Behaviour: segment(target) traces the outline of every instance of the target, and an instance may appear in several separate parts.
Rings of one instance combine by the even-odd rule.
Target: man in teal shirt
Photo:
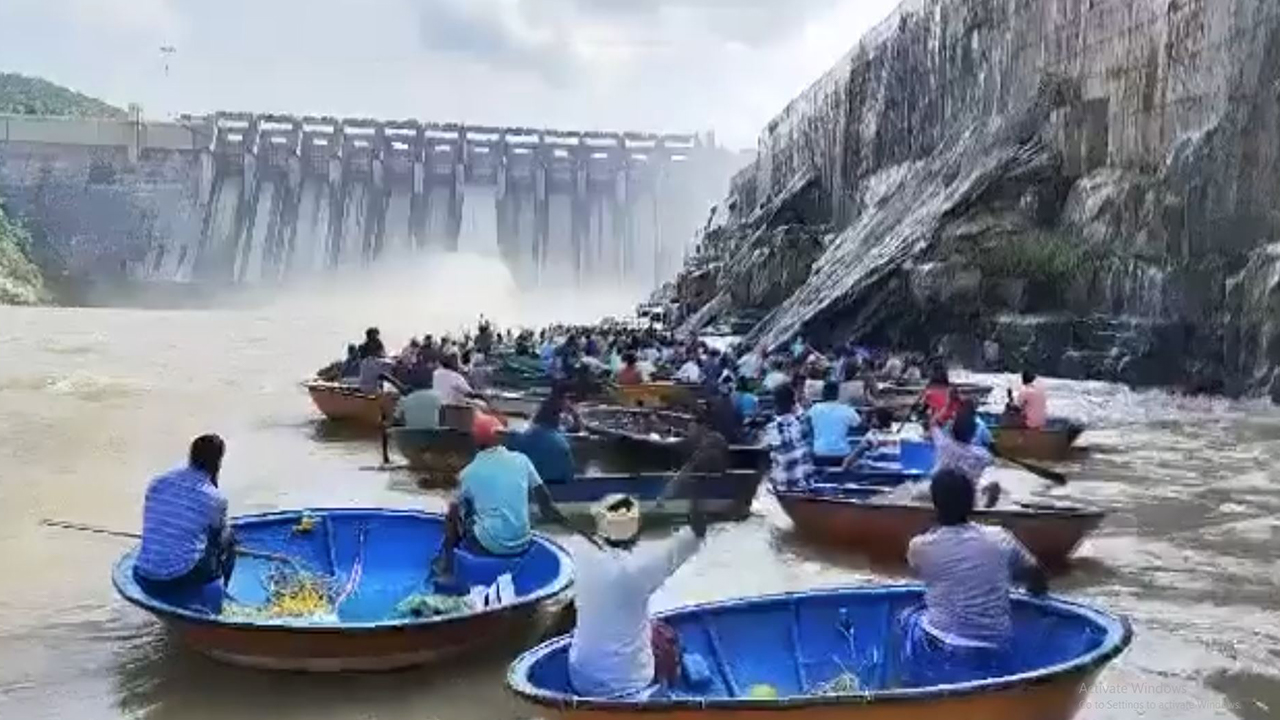
[[[813,450],[815,466],[840,467],[853,450],[850,440],[851,430],[860,426],[861,420],[857,411],[852,406],[838,402],[839,386],[836,382],[828,382],[824,385],[822,401],[814,405],[808,412],[813,429],[814,445]]]
[[[541,478],[529,458],[502,446],[500,436],[501,424],[493,417],[477,413],[472,429],[473,439],[478,451],[475,458],[459,473],[459,493],[449,507],[444,543],[440,554],[432,564],[437,583],[448,584],[453,575],[455,550],[461,545],[468,553],[496,556],[518,556],[527,550],[531,541],[530,498],[536,502],[544,518],[564,522],[563,516],[555,506]]]

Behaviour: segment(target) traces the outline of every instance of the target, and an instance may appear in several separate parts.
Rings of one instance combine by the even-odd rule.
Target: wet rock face
[[[40,272],[31,260],[27,251],[29,240],[22,228],[7,217],[0,207],[0,304],[32,305],[47,301],[47,296]]]
[[[756,161],[735,178],[718,230],[759,229],[783,212],[786,224],[835,229],[804,282],[795,287],[793,273],[756,276],[775,290],[730,293],[733,272],[719,275],[726,305],[779,302],[754,335],[778,343],[799,328],[812,338],[938,338],[978,328],[986,335],[1002,316],[1066,317],[1072,330],[1065,336],[1055,323],[1033,322],[1035,340],[1013,343],[1044,372],[1226,387],[1241,380],[1262,389],[1280,365],[1280,341],[1271,352],[1269,255],[1257,251],[1280,239],[1280,6],[1275,0],[910,0],[776,117],[763,132]],[[740,234],[753,238],[751,258],[778,258],[796,235]],[[1081,330],[1077,321],[1105,316],[1106,332]],[[701,262],[724,264],[733,254],[722,250]],[[905,300],[915,312],[898,312]]]

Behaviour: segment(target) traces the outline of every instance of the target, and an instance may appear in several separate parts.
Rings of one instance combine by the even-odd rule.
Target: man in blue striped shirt
[[[180,606],[194,602],[207,606],[200,598],[204,588],[212,583],[229,580],[234,564],[234,545],[227,522],[227,500],[218,488],[218,476],[225,451],[225,442],[216,435],[202,435],[194,440],[190,448],[188,465],[161,475],[151,481],[145,496],[142,540],[134,566],[134,578],[147,593]],[[208,608],[215,612],[221,608]]]

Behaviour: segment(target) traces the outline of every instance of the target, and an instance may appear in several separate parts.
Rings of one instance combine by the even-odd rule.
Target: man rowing
[[[461,548],[470,553],[500,557],[516,557],[527,551],[532,539],[530,500],[536,503],[543,518],[563,524],[568,523],[555,505],[535,467],[528,457],[503,446],[501,440],[502,425],[495,418],[478,412],[472,425],[472,437],[477,450],[476,457],[459,473],[459,492],[448,508],[444,543],[432,567],[437,584],[450,586],[454,577],[456,551]]]
[[[523,454],[531,461],[539,477],[546,483],[571,483],[576,477],[576,462],[569,441],[561,427],[562,419],[565,409],[565,402],[561,394],[553,394],[541,403],[528,428],[522,432],[511,435],[507,443],[508,448]]]
[[[933,476],[930,495],[935,509],[937,526],[910,541],[906,560],[925,587],[925,606],[909,611],[902,619],[906,639],[904,673],[911,686],[934,686],[992,677],[1007,672],[1013,628],[1010,588],[1014,583],[1023,584],[1034,594],[1044,594],[1047,584],[1044,574],[1030,552],[1005,529],[971,523],[975,495],[972,480],[954,469],[943,469]]]
[[[234,567],[235,547],[227,519],[227,500],[217,486],[226,444],[218,435],[207,434],[196,438],[190,445],[187,465],[156,477],[149,484],[144,500],[142,540],[134,567],[134,579],[147,594],[178,606],[198,606],[213,614],[221,613],[223,587],[230,578]],[[216,592],[209,592],[216,583]]]

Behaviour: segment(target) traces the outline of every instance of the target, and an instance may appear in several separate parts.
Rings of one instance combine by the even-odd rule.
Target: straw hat
[[[593,510],[598,535],[608,541],[615,542],[627,542],[633,539],[640,533],[640,515],[639,504],[634,497],[620,493],[606,495],[597,503]]]

